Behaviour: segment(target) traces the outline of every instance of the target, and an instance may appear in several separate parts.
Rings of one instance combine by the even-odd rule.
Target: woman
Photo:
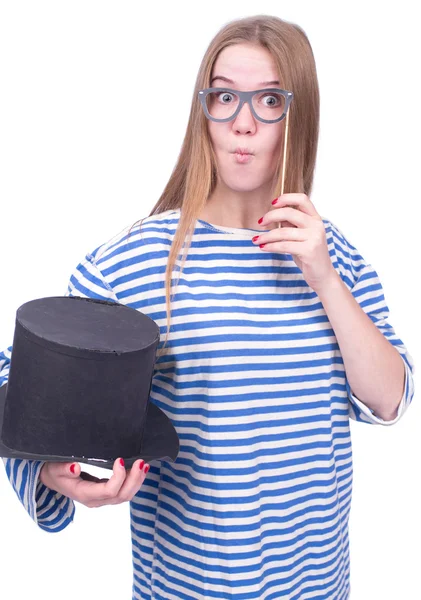
[[[392,425],[401,418],[413,397],[413,360],[388,321],[388,309],[377,274],[333,223],[321,217],[310,200],[317,149],[319,118],[319,93],[314,59],[309,41],[301,28],[275,17],[257,16],[228,23],[210,43],[199,70],[185,141],[174,172],[152,213],[85,256],[70,278],[67,294],[115,300],[146,313],[160,325],[161,339],[150,397],[171,419],[180,437],[180,453],[175,463],[163,461],[145,465],[138,460],[128,472],[117,458],[109,482],[81,480],[79,464],[3,459],[12,485],[34,521],[47,532],[64,529],[75,516],[74,499],[90,507],[130,501],[133,554],[133,598],[142,600],[215,598],[344,600],[350,596],[348,523],[352,486],[352,455],[349,418],[371,424]],[[1,385],[7,378],[12,347],[2,353]],[[289,137],[286,143],[286,116],[289,120]]]

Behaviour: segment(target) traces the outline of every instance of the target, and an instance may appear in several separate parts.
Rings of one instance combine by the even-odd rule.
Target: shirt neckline
[[[241,236],[248,237],[252,234],[262,234],[271,230],[266,230],[246,228],[241,228],[229,227],[218,225],[216,225],[198,218],[197,222],[201,224],[207,228],[223,233],[228,233]],[[180,214],[180,207],[175,210]]]
[[[229,233],[238,235],[242,235],[248,237],[253,233],[263,234],[269,230],[261,230],[246,228],[240,228],[228,227],[217,225],[212,224],[206,221],[199,219],[197,219],[198,222],[205,226],[214,230],[219,231],[225,233]]]

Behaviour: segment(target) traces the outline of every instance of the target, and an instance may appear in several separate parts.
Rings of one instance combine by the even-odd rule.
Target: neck
[[[258,220],[272,208],[271,203],[273,199],[270,185],[261,186],[260,188],[248,191],[237,191],[222,185],[217,185],[215,189],[206,202],[204,209],[203,209],[198,218],[213,224],[225,227],[257,229],[267,230],[258,225]]]

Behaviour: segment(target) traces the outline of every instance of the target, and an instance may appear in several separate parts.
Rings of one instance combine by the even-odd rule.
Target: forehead
[[[223,49],[218,56],[213,66],[211,77],[211,85],[222,86],[230,81],[235,85],[241,87],[245,87],[267,85],[279,85],[278,71],[276,64],[271,54],[266,48],[245,44],[236,44]],[[222,75],[223,79],[217,79],[215,78]]]

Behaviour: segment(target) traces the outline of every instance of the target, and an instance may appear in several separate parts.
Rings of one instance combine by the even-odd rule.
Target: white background
[[[300,25],[309,37],[316,59],[321,95],[321,128],[314,189],[311,199],[319,213],[333,221],[379,273],[390,312],[390,321],[410,351],[417,366],[420,361],[419,282],[420,236],[419,203],[420,135],[420,40],[416,3],[265,1],[222,2],[204,3],[159,2],[154,6],[142,2],[72,1],[0,2],[0,228],[1,250],[0,293],[0,350],[12,344],[15,312],[22,303],[38,297],[64,294],[72,270],[84,256],[125,227],[149,213],[167,182],[181,148],[200,61],[212,37],[229,20],[258,13],[272,14]],[[417,397],[401,421],[390,428],[351,422],[354,459],[354,486],[350,525],[352,600],[421,599],[419,482],[420,462],[420,409]],[[21,505],[0,462],[0,597],[9,600],[34,598],[124,600],[131,598],[132,571],[128,504],[89,509],[77,502],[75,522],[55,536],[37,528]],[[161,107],[168,90],[174,90],[165,110]]]

